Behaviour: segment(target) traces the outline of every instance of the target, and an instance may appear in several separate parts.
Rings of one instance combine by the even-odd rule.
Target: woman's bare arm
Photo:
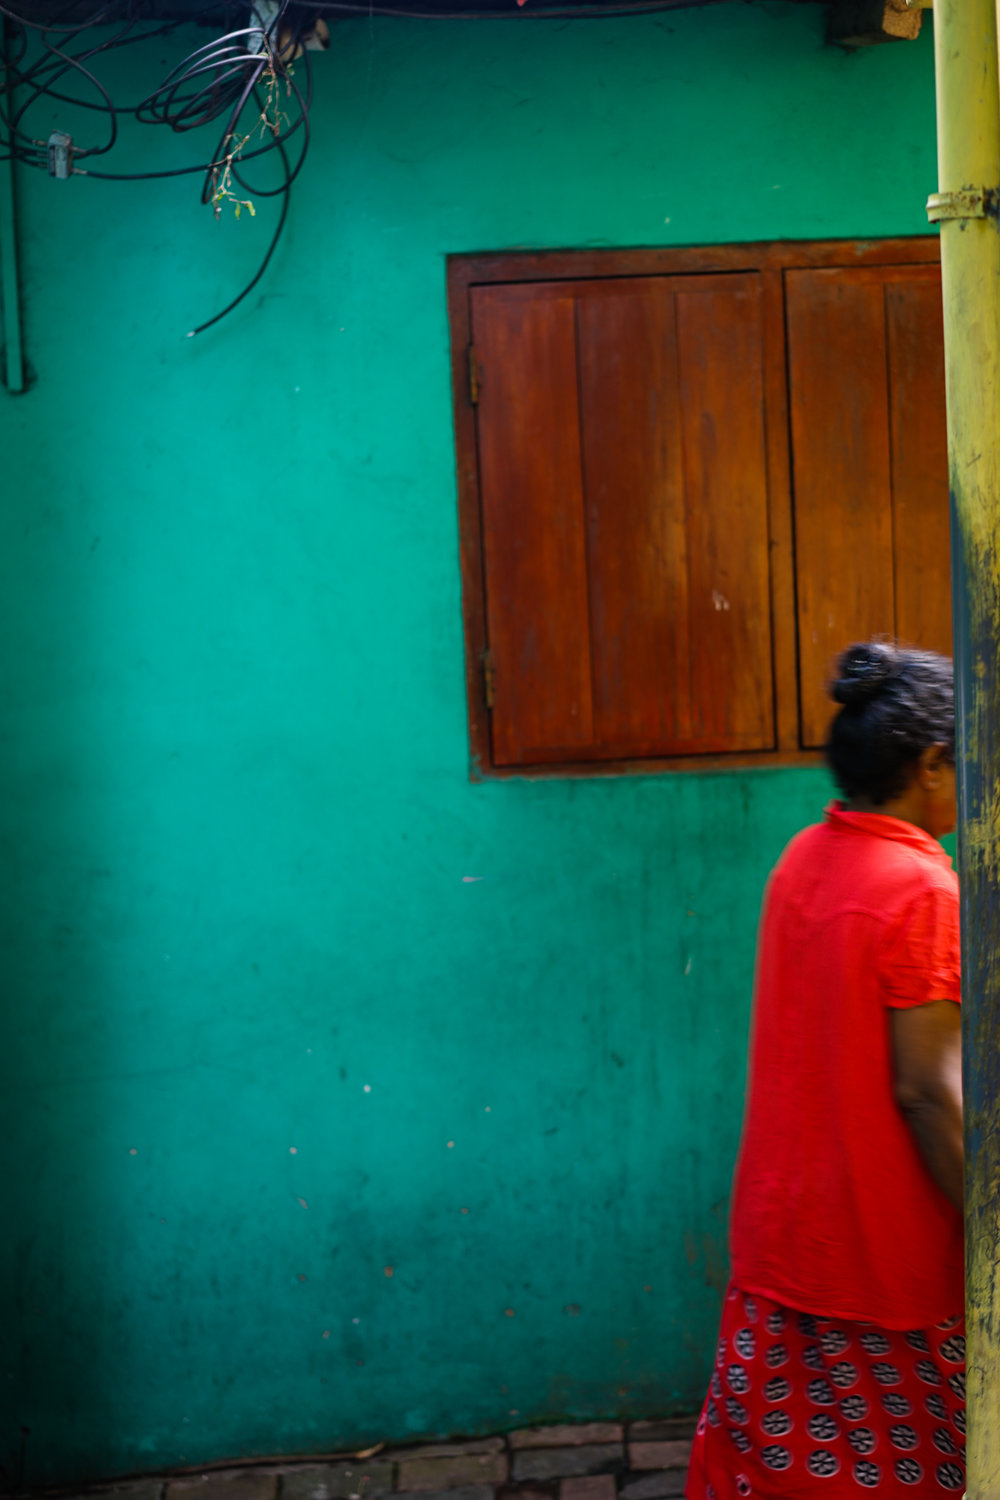
[[[941,1000],[910,1008],[889,1010],[896,1098],[932,1178],[961,1213],[963,1206],[963,1158],[960,1006],[952,1001]]]

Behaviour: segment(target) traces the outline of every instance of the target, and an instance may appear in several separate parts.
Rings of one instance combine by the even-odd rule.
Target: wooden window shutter
[[[751,273],[500,284],[472,288],[472,330],[479,381],[477,422],[487,640],[493,668],[492,751],[495,765],[507,766],[770,749],[774,744],[774,692],[771,641],[760,277]]]
[[[815,748],[824,742],[832,709],[823,687],[837,653],[848,642],[882,632],[910,644],[951,652],[948,482],[944,402],[943,345],[939,269],[935,264],[785,271],[793,473],[802,745]]]

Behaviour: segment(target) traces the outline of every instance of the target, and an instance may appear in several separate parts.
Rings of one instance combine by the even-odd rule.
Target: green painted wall
[[[271,272],[241,312],[197,341],[182,335],[228,300],[259,258],[271,217],[214,224],[191,179],[132,187],[19,176],[26,343],[37,381],[24,398],[0,397],[5,480],[0,518],[2,945],[7,1009],[5,1307],[3,1461],[33,1483],[79,1480],[223,1456],[325,1450],[373,1439],[484,1431],[536,1420],[689,1410],[701,1396],[718,1303],[729,1174],[737,1137],[756,907],[767,868],[790,833],[818,813],[828,789],[820,771],[477,784],[468,782],[444,272],[449,251],[919,233],[934,177],[931,38],[850,57],[823,48],[821,8],[766,3],[573,23],[341,23],[317,69],[313,151]],[[125,101],[206,37],[192,31],[116,75]],[[149,131],[127,138],[118,167],[185,160],[188,147]]]

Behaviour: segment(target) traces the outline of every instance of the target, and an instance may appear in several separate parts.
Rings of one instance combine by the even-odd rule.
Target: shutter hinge
[[[495,675],[496,671],[494,657],[492,651],[488,649],[482,654],[483,685],[485,702],[487,709],[492,710],[494,706],[495,696]]]
[[[477,362],[475,345],[471,343],[467,347],[469,396],[470,403],[474,406],[479,403],[480,389],[479,372]]]

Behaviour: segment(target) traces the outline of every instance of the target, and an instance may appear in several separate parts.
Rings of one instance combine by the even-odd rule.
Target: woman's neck
[[[845,799],[844,805],[846,810],[855,812],[888,816],[910,823],[936,837],[934,830],[930,827],[925,798],[918,787],[909,787],[905,793],[880,803],[875,803],[871,799],[860,797]]]

